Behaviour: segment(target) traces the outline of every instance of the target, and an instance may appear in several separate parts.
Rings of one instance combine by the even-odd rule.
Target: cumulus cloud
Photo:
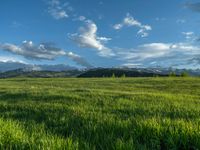
[[[182,63],[188,64],[190,59],[191,60],[193,59],[198,60],[196,59],[200,54],[200,48],[198,45],[194,45],[190,43],[147,43],[149,44],[145,44],[137,46],[136,48],[130,49],[128,51],[123,49],[118,49],[117,55],[119,59],[124,60],[129,63],[140,63],[148,65],[146,66],[152,65],[152,64],[149,64],[152,62],[156,62],[153,65],[158,65],[158,64],[163,66],[168,65],[173,65],[174,63],[179,64],[184,64]]]
[[[68,5],[70,4],[68,3],[60,4],[62,3],[58,0],[50,0],[48,3],[48,13],[54,18],[58,20],[61,19],[68,18],[69,16],[66,10],[72,11],[72,7]]]
[[[142,37],[147,37],[149,35],[148,32],[148,31],[152,30],[152,27],[149,25],[144,25],[140,22],[134,18],[128,13],[127,14],[125,18],[124,18],[122,22],[114,25],[113,27],[115,30],[119,30],[125,26],[131,27],[131,26],[140,28],[138,29],[140,30],[136,33]]]
[[[115,56],[114,55],[112,51],[112,50],[104,45],[104,42],[111,40],[111,38],[101,37],[97,36],[97,31],[98,29],[95,23],[89,20],[85,21],[85,26],[79,28],[79,32],[74,34],[70,34],[69,37],[71,40],[78,44],[79,47],[88,48],[96,49],[97,50],[99,55],[105,57]]]
[[[14,54],[20,55],[28,59],[45,60],[53,60],[58,57],[61,56],[66,56],[71,59],[78,64],[81,65],[85,67],[91,67],[91,66],[85,59],[78,55],[71,52],[67,52],[61,49],[56,47],[54,44],[50,43],[40,43],[39,45],[35,45],[32,41],[23,41],[21,45],[20,46],[13,44],[8,43],[2,44],[0,44],[0,49],[10,52]]]

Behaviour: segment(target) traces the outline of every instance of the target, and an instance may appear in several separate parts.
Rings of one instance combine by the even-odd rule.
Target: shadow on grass
[[[121,140],[121,146],[130,146],[129,150],[134,148],[139,149],[145,148],[152,149],[194,149],[200,147],[200,135],[197,133],[184,131],[183,127],[174,126],[174,127],[167,126],[160,129],[155,126],[151,126],[132,120],[132,122],[126,123],[126,119],[136,116],[144,116],[147,118],[151,118],[155,116],[155,114],[161,114],[161,117],[168,117],[174,119],[186,118],[185,116],[192,118],[192,117],[196,118],[196,115],[187,116],[185,112],[173,110],[169,112],[165,110],[156,113],[151,111],[147,111],[141,108],[129,109],[124,108],[105,112],[102,117],[102,121],[98,116],[95,117],[76,109],[72,109],[61,103],[63,102],[68,105],[78,105],[82,98],[79,98],[75,96],[49,95],[35,95],[28,93],[11,93],[1,92],[0,97],[0,101],[3,101],[11,103],[10,105],[0,105],[0,116],[6,119],[16,120],[22,123],[28,131],[30,126],[44,124],[46,132],[65,138],[70,137],[79,142],[79,146],[86,150],[87,146],[91,149],[116,149],[118,141]],[[41,102],[56,102],[61,99],[62,101],[58,107],[54,105],[47,105]],[[15,102],[19,101],[29,101],[39,101],[39,103],[21,104],[20,105]],[[117,117],[105,120],[104,116],[109,114],[113,114]],[[114,99],[122,98],[123,94],[119,96],[114,96]],[[125,100],[126,99],[131,97],[124,95]],[[75,92],[83,92],[79,90]]]
[[[3,101],[1,102],[13,103],[22,102],[26,101],[26,102],[30,101],[35,102],[33,101],[47,102],[57,102],[66,104],[70,105],[74,105],[79,103],[85,99],[79,97],[75,95],[59,95],[51,94],[53,95],[40,93],[38,94],[22,92],[24,93],[15,93],[1,92],[0,95],[0,102]]]
[[[95,117],[85,115],[80,112],[62,107],[57,109],[53,108],[43,107],[39,108],[35,107],[28,108],[18,107],[13,107],[11,110],[5,108],[3,112],[1,108],[1,115],[3,118],[16,120],[22,123],[27,129],[35,124],[44,124],[46,132],[62,137],[71,137],[79,142],[79,146],[85,149],[86,147],[98,149],[116,149],[116,144],[120,139],[123,146],[133,146],[130,148],[135,148],[140,149],[145,147],[151,149],[168,149],[172,148],[185,150],[188,149],[194,149],[200,147],[200,142],[198,142],[200,135],[192,132],[191,133],[183,130],[184,128],[179,126],[175,127],[166,126],[160,129],[155,126],[153,126],[132,120],[132,122],[127,123],[120,120],[108,119],[96,120]],[[135,144],[129,145],[131,144],[126,141],[131,141]]]
[[[147,110],[137,107],[139,108],[129,109],[125,109],[127,108],[121,109],[115,109],[105,112],[108,113],[113,114],[119,117],[120,119],[125,120],[131,117],[133,118],[138,116],[143,118],[146,119],[154,117],[158,117],[162,119],[163,118],[169,118],[173,120],[181,119],[188,120],[194,120],[199,118],[200,116],[199,114],[194,112],[182,109],[181,110],[171,109],[167,109],[151,110]]]

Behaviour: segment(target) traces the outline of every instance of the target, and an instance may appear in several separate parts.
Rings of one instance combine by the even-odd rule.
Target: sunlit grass
[[[0,149],[103,149],[180,149],[200,149],[200,78],[105,78],[77,79],[73,78],[65,79],[34,79],[20,78],[18,79],[6,79],[0,80]]]

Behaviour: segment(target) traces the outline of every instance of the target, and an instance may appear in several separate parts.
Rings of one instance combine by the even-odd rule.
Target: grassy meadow
[[[157,77],[153,78],[90,78],[86,79],[70,78],[51,78],[47,79],[29,78],[0,79],[0,149],[22,149],[26,150],[31,149],[46,149],[50,150],[58,149],[75,150],[73,149],[88,150],[104,150],[111,149],[122,150],[126,149],[137,150],[169,150],[173,149],[188,150],[196,150],[200,149],[200,78],[190,78],[172,77],[166,78]]]

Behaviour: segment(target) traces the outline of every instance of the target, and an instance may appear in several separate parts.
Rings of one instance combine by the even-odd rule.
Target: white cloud
[[[182,32],[183,34],[188,36],[193,35],[194,35],[194,32]]]
[[[69,16],[64,8],[67,6],[70,7],[68,6],[68,2],[66,6],[66,4],[61,4],[59,0],[52,0],[50,1],[49,1],[48,5],[49,5],[48,9],[48,13],[54,18],[58,20],[61,19],[68,18]]]
[[[68,15],[64,10],[58,11],[55,9],[51,9],[53,10],[49,10],[49,14],[50,12],[51,14],[54,18],[58,20],[58,19],[67,18],[68,18]]]
[[[149,34],[147,33],[145,29],[141,29],[136,33],[142,37],[148,37]]]
[[[168,65],[171,64],[171,65],[176,64],[183,64],[183,63],[187,64],[192,58],[196,58],[196,56],[200,56],[200,46],[185,42],[186,43],[151,43],[140,45],[135,48],[127,50],[123,49],[118,49],[117,56],[120,60],[123,60],[129,63],[140,63],[148,65],[152,65],[151,62],[156,62],[156,64]]]
[[[111,40],[111,38],[102,37],[98,37],[97,35],[97,31],[98,29],[95,23],[89,20],[88,20],[84,23],[87,24],[83,27],[80,27],[79,29],[79,33],[71,34],[70,33],[69,38],[78,44],[78,46],[86,48],[90,48],[95,49],[97,50],[99,55],[105,57],[109,57],[114,55],[111,49],[107,47],[102,43]]]
[[[98,40],[107,42],[108,41],[112,40],[112,38],[101,37],[97,37]]]
[[[155,58],[160,57],[167,54],[168,53],[169,53],[170,48],[170,44],[160,43],[149,43],[151,44],[147,44],[141,45],[134,49],[129,50],[128,52],[126,51],[121,51],[118,53],[123,59],[128,60],[133,60],[142,61],[149,58]]]
[[[67,55],[67,56],[73,60],[73,61],[82,66],[84,66],[88,68],[91,68],[93,66],[89,64],[84,58],[79,55],[72,53],[74,52],[69,52],[65,54]]]
[[[119,30],[125,26],[131,27],[132,26],[140,28],[138,29],[140,30],[136,33],[142,37],[147,37],[149,35],[148,32],[149,31],[153,30],[151,29],[153,28],[149,25],[144,25],[140,22],[134,18],[133,18],[128,12],[126,16],[123,20],[122,23],[116,24],[112,27],[116,30]]]
[[[124,25],[131,26],[136,26],[141,27],[142,25],[140,22],[135,19],[128,13],[127,14],[125,18],[124,17],[124,22],[123,20]]]
[[[112,27],[116,30],[118,30],[122,28],[124,26],[121,24],[116,24]]]
[[[133,63],[124,63],[126,64],[122,64],[121,67],[133,68],[137,67],[141,67],[143,65],[140,63],[137,64]]]
[[[78,55],[71,52],[67,52],[59,48],[55,47],[55,45],[51,43],[40,43],[39,45],[35,45],[32,41],[23,41],[21,45],[20,46],[8,43],[2,44],[0,44],[0,49],[10,52],[14,54],[20,55],[28,59],[45,60],[53,60],[58,57],[61,56],[66,56],[74,61],[78,64],[87,67],[91,67],[91,66],[85,59]]]
[[[185,37],[187,39],[193,39],[195,36],[194,32],[182,32],[182,33]]]
[[[1,45],[1,49],[8,51],[12,53],[17,54],[23,56],[27,58],[36,59],[46,59],[50,60],[53,59],[58,56],[66,54],[65,53],[65,52],[57,48],[47,44],[43,43],[38,45],[34,45],[32,41],[24,41],[23,40],[22,45],[18,46],[13,44],[7,43]]]
[[[0,62],[5,62],[3,63],[9,62],[22,63],[24,63],[25,65],[26,62],[22,60],[15,57],[7,56],[0,56]]]

